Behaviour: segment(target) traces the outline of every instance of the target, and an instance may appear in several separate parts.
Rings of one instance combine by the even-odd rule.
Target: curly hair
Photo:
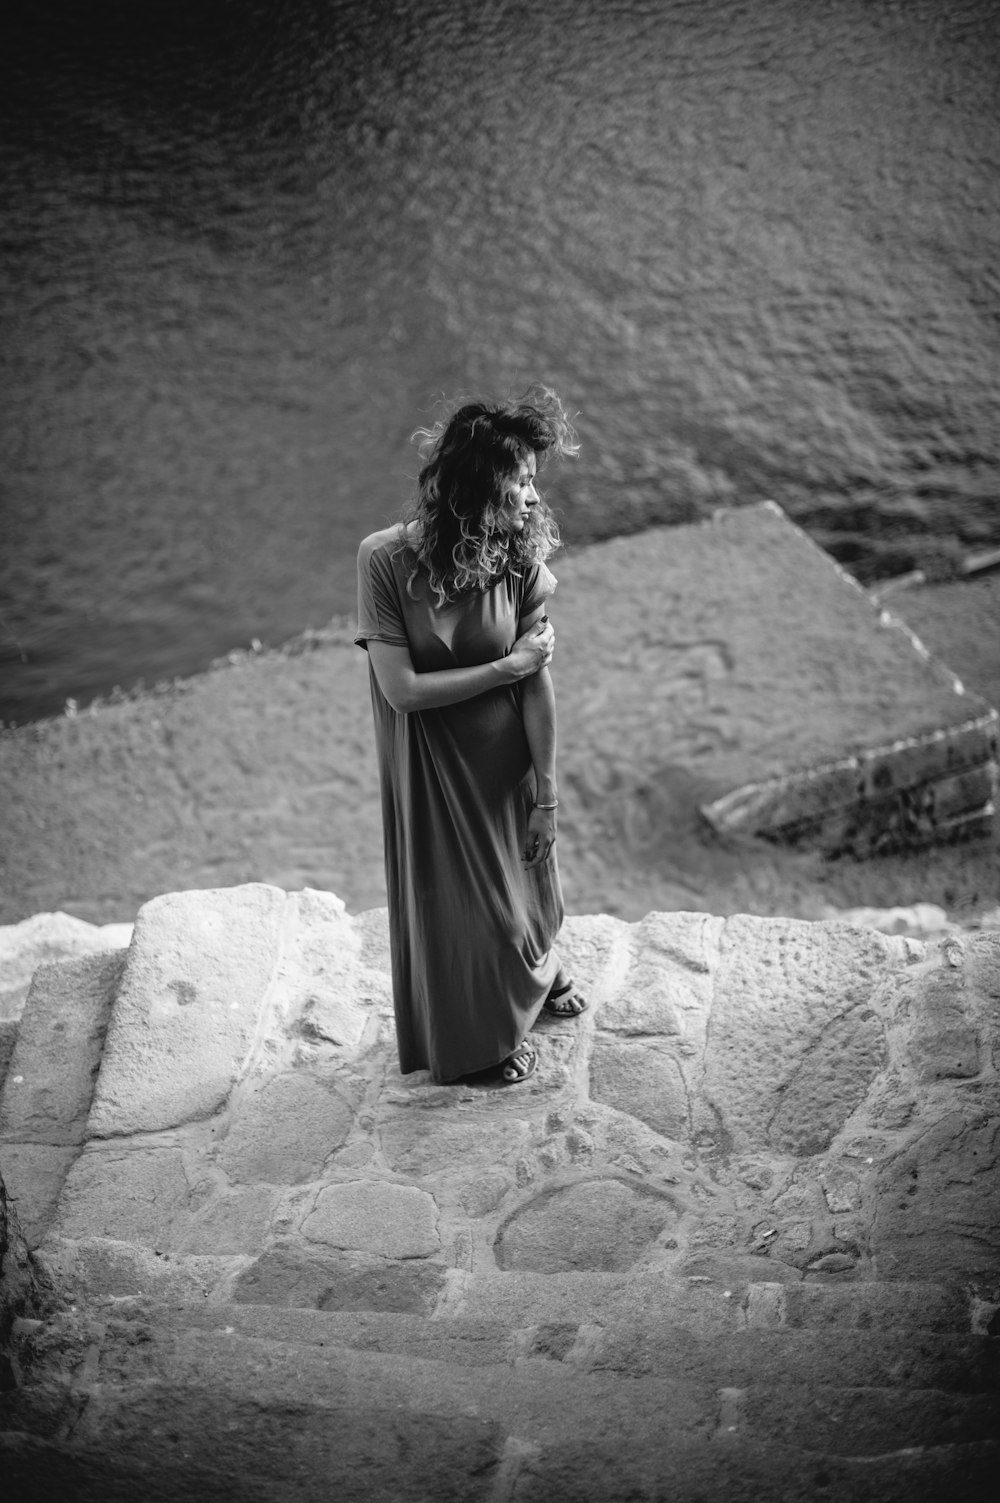
[[[406,519],[417,523],[416,536],[406,543],[411,568],[409,587],[422,567],[440,605],[469,592],[491,588],[499,579],[549,557],[559,545],[558,527],[541,496],[522,532],[513,532],[501,522],[507,486],[523,460],[533,452],[540,468],[550,456],[575,457],[579,447],[573,427],[557,395],[545,386],[533,386],[519,399],[496,405],[474,400],[458,407],[448,418],[415,433],[424,462],[418,476],[417,493]]]

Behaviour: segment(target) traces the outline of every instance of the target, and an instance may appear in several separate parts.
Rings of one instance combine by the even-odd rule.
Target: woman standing
[[[556,858],[556,710],[549,669],[555,639],[544,606],[557,583],[544,562],[559,544],[555,522],[535,486],[536,468],[549,457],[576,454],[575,435],[558,398],[548,389],[534,388],[515,404],[464,404],[433,430],[421,432],[423,465],[410,521],[367,536],[359,551],[359,645],[367,648],[380,774],[397,1040],[402,1073],[427,1068],[442,1083],[496,1068],[504,1084],[517,1084],[532,1075],[538,1059],[525,1037],[543,1007],[563,1017],[577,1016],[586,1005],[562,972],[553,944],[564,915]]]

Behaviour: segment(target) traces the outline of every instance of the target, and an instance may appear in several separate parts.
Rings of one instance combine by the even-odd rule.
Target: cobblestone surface
[[[441,1085],[396,1068],[383,912],[350,917],[333,895],[253,887],[159,899],[153,925],[141,915],[110,1004],[117,1047],[100,1065],[46,1053],[31,1015],[79,997],[78,1031],[96,1006],[92,956],[39,970],[25,1015],[24,1045],[3,1089],[0,1162],[42,1267],[76,1308],[21,1336],[23,1380],[7,1403],[8,1429],[46,1437],[45,1466],[85,1462],[114,1433],[120,1456],[139,1458],[142,1428],[178,1433],[207,1475],[245,1466],[295,1411],[301,1472],[312,1488],[330,1457],[308,1415],[327,1414],[355,1437],[337,1465],[344,1487],[367,1453],[359,1413],[379,1414],[411,1488],[437,1424],[462,1419],[440,1456],[466,1480],[466,1497],[557,1497],[653,1499],[685,1475],[679,1496],[727,1497],[731,1445],[776,1498],[793,1497],[794,1458],[817,1457],[846,1499],[882,1497],[883,1458],[905,1456],[914,1498],[963,1480],[971,1498],[995,1462],[1000,1230],[996,1076],[1000,935],[948,933],[933,943],[839,924],[657,913],[634,925],[605,917],[568,919],[560,949],[591,1006],[581,1018],[538,1024],[539,1070],[521,1086]],[[145,1024],[163,990],[142,988],[170,968],[192,986],[164,1028]],[[269,972],[253,950],[241,975],[237,937],[260,910],[273,939]],[[182,1069],[212,1039],[211,1092],[197,1112]],[[35,1120],[48,1089],[73,1106],[65,1141]],[[143,1060],[164,1126],[149,1126],[143,1069],[120,1070],[119,1059]],[[33,1453],[25,1435],[4,1442],[14,1473]],[[104,1397],[82,1428],[73,1417],[97,1380]],[[226,1032],[205,1015],[240,1005],[240,1029]],[[82,1133],[74,1126],[88,1081],[94,1101]],[[93,1355],[74,1368],[68,1354],[82,1343]],[[37,1153],[64,1155],[38,1176]],[[117,1131],[107,1136],[112,1081]],[[593,1463],[584,1476],[566,1446]]]

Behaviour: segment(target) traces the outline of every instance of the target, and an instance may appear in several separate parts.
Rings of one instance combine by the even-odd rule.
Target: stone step
[[[29,1245],[36,1247],[45,1234],[68,1171],[81,1149],[114,1000],[124,964],[125,951],[117,949],[41,965],[34,973],[0,1098],[0,1163]]]
[[[116,1436],[168,1409],[174,1424],[177,1410],[198,1395],[237,1400],[250,1393],[259,1409],[287,1414],[302,1407],[392,1417],[402,1410],[458,1420],[474,1416],[477,1425],[541,1446],[553,1434],[587,1440],[616,1438],[624,1450],[667,1432],[673,1438],[720,1431],[823,1455],[876,1456],[913,1447],[960,1444],[997,1437],[1000,1394],[776,1380],[767,1376],[747,1386],[726,1384],[684,1350],[676,1351],[669,1369],[623,1379],[619,1371],[589,1369],[537,1353],[511,1360],[456,1364],[446,1340],[433,1356],[345,1346],[337,1340],[338,1322],[317,1322],[309,1340],[245,1334],[230,1322],[216,1329],[188,1324],[166,1328],[152,1321],[111,1321],[92,1370],[100,1391],[99,1424]]]
[[[203,1410],[201,1423],[184,1432],[160,1430],[155,1448],[140,1434],[130,1445],[121,1436],[112,1450],[99,1444],[65,1443],[22,1434],[0,1434],[0,1465],[13,1495],[75,1503],[142,1498],[194,1498],[219,1503],[371,1503],[490,1503],[516,1497],[516,1503],[686,1503],[801,1503],[804,1498],[834,1498],[843,1503],[993,1503],[999,1447],[987,1441],[855,1459],[842,1456],[805,1456],[797,1449],[739,1439],[654,1437],[642,1448],[625,1450],[613,1441],[555,1441],[547,1447],[529,1446],[513,1434],[497,1445],[464,1423],[454,1428],[419,1414],[393,1416],[391,1422],[354,1415],[349,1425],[332,1425],[324,1410],[300,1410],[287,1428],[248,1402],[216,1402]]]
[[[738,1276],[728,1283],[721,1277],[677,1276],[668,1271],[643,1269],[621,1274],[576,1273],[544,1274],[520,1271],[456,1275],[449,1292],[451,1313],[479,1313],[519,1324],[557,1320],[602,1321],[630,1318],[637,1307],[689,1318],[708,1328],[729,1329],[782,1326],[812,1328],[971,1332],[973,1328],[971,1300],[965,1290],[934,1281],[860,1281],[838,1284],[807,1281],[740,1283]]]
[[[859,1460],[839,1456],[815,1457],[773,1443],[766,1445],[736,1436],[689,1438],[657,1434],[639,1448],[624,1448],[612,1438],[530,1445],[514,1435],[495,1437],[469,1419],[449,1423],[423,1414],[400,1412],[391,1416],[344,1413],[345,1423],[332,1423],[328,1411],[303,1408],[290,1417],[259,1410],[251,1397],[202,1403],[186,1427],[166,1426],[155,1416],[150,1434],[116,1435],[114,1445],[60,1441],[19,1433],[0,1434],[0,1468],[12,1497],[86,1503],[152,1498],[217,1503],[425,1503],[498,1503],[665,1503],[802,1503],[803,1499],[835,1498],[842,1503],[993,1503],[1000,1447],[989,1442],[905,1451]]]
[[[583,1328],[567,1359],[591,1368],[638,1376],[668,1371],[681,1360],[688,1371],[702,1371],[721,1387],[750,1388],[768,1384],[815,1384],[820,1374],[824,1384],[847,1388],[907,1390],[934,1389],[960,1394],[1000,1393],[1000,1351],[994,1338],[986,1336],[894,1331],[745,1330],[712,1340],[653,1320],[644,1326],[612,1327],[594,1333]]]
[[[894,1329],[966,1332],[972,1329],[970,1299],[965,1290],[939,1283],[880,1280],[839,1284],[807,1281],[750,1284],[747,1297],[747,1323],[754,1327],[776,1326],[818,1329],[890,1330]]]
[[[996,1467],[1000,1446],[988,1441],[936,1448],[920,1448],[863,1458],[812,1454],[775,1442],[718,1432],[702,1440],[677,1439],[663,1431],[639,1452],[599,1438],[563,1443],[557,1438],[539,1454],[528,1454],[516,1475],[516,1492],[500,1494],[521,1503],[685,1503],[816,1503],[829,1498],[841,1503],[944,1503],[960,1498],[963,1503],[993,1503],[996,1487]]]
[[[717,1399],[711,1385],[695,1382],[682,1372],[624,1383],[616,1373],[583,1372],[540,1357],[466,1365],[434,1357],[349,1347],[321,1338],[312,1342],[245,1335],[231,1325],[218,1330],[185,1325],[166,1331],[152,1322],[112,1322],[92,1370],[101,1393],[100,1423],[121,1434],[140,1417],[143,1424],[169,1406],[173,1423],[179,1399],[182,1424],[186,1396],[212,1395],[212,1402],[252,1395],[257,1407],[285,1412],[306,1408],[392,1417],[402,1410],[462,1422],[463,1417],[475,1417],[475,1427],[518,1434],[536,1442],[552,1431],[583,1436],[598,1429],[627,1443],[657,1430],[668,1419],[675,1433],[694,1435],[715,1422]]]
[[[766,1382],[744,1387],[706,1383],[683,1347],[674,1352],[674,1374],[632,1377],[587,1370],[536,1353],[509,1361],[458,1365],[445,1344],[432,1356],[343,1347],[343,1315],[238,1308],[202,1311],[195,1326],[190,1311],[129,1308],[125,1301],[99,1332],[73,1334],[69,1316],[60,1364],[74,1350],[82,1383],[59,1410],[7,1412],[5,1430],[43,1431],[47,1445],[20,1434],[0,1437],[5,1480],[13,1483],[27,1467],[33,1476],[102,1476],[95,1457],[132,1478],[132,1496],[193,1496],[217,1499],[366,1498],[563,1500],[567,1503],[710,1499],[733,1503],[765,1496],[777,1503],[827,1495],[852,1503],[912,1503],[956,1497],[978,1503],[995,1487],[995,1395]],[[284,1339],[249,1334],[238,1326],[262,1317],[287,1326]],[[69,1499],[119,1496],[105,1487],[61,1494]],[[373,1336],[401,1317],[368,1318]],[[412,1332],[444,1323],[404,1318]],[[765,1333],[765,1337],[798,1342],[803,1332]],[[60,1350],[57,1331],[45,1331],[49,1352]],[[188,1476],[186,1494],[168,1479]]]
[[[980,1440],[994,1440],[1000,1433],[1000,1394],[959,1393],[930,1389],[895,1389],[793,1384],[757,1385],[732,1395],[732,1422],[765,1440],[774,1435],[787,1445],[820,1454],[862,1457],[884,1455],[913,1447],[942,1446]]]
[[[564,1363],[580,1372],[608,1372],[632,1379],[683,1371],[693,1380],[717,1387],[745,1388],[757,1384],[812,1383],[821,1372],[824,1384],[855,1388],[930,1389],[966,1393],[1000,1391],[1000,1343],[985,1335],[892,1331],[729,1330],[705,1332],[659,1311],[604,1326],[591,1322],[511,1325],[496,1319],[472,1316],[427,1318],[418,1315],[367,1311],[310,1311],[241,1304],[196,1307],[180,1305],[154,1307],[140,1319],[158,1331],[200,1330],[232,1333],[307,1346],[339,1346],[444,1361],[467,1367],[512,1363],[535,1357]]]
[[[127,948],[132,936],[132,923],[92,924],[63,912],[36,913],[16,924],[0,925],[0,1022],[16,1022],[21,1017],[34,974],[41,965]]]
[[[508,1271],[470,1272],[422,1258],[391,1259],[332,1251],[303,1253],[296,1245],[278,1243],[260,1255],[175,1255],[144,1245],[92,1236],[78,1241],[50,1238],[40,1253],[55,1282],[77,1302],[143,1296],[164,1304],[236,1303],[291,1311],[362,1312],[476,1319],[512,1329],[632,1325],[639,1310],[656,1323],[713,1336],[746,1330],[898,1333],[914,1341],[926,1333],[982,1335],[993,1307],[973,1302],[965,1291],[933,1282],[753,1283],[680,1274],[655,1266],[617,1273]]]
[[[41,965],[32,979],[8,1075],[0,1095],[0,1142],[31,1142],[74,1147],[82,1144],[115,993],[124,963],[124,952],[117,950]]]

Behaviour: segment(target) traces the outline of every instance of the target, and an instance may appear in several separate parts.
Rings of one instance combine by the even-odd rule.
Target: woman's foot
[[[504,1084],[511,1085],[520,1083],[528,1079],[535,1071],[537,1064],[537,1055],[534,1049],[523,1042],[503,1063],[501,1067],[501,1076]]]
[[[572,981],[564,978],[561,973],[545,1000],[542,1010],[551,1015],[566,1019],[576,1018],[587,1009],[587,1002],[577,990]]]

